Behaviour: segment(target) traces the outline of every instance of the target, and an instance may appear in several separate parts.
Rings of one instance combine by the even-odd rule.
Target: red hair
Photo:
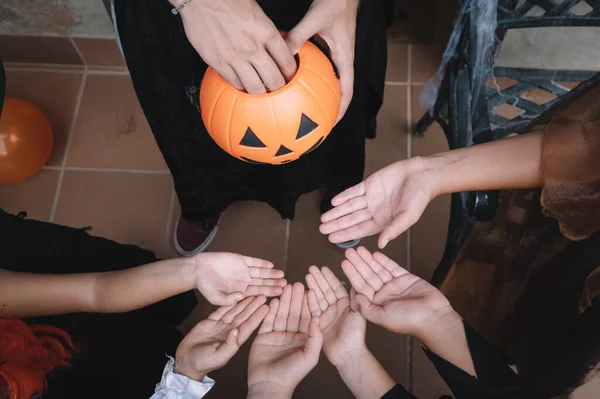
[[[28,399],[36,393],[41,395],[45,392],[47,383],[46,378],[47,374],[59,366],[68,367],[74,347],[70,336],[64,331],[55,327],[44,325],[35,325],[29,326],[17,319],[0,319],[0,399]]]

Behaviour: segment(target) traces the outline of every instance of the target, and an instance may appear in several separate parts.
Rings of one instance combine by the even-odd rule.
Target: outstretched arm
[[[66,274],[42,274],[20,273],[0,269],[0,316],[18,318],[60,314],[76,312],[124,312],[137,309],[189,290],[195,288],[194,276],[186,265],[186,259],[172,259],[126,270],[102,273]]]
[[[541,165],[543,140],[544,136],[542,130],[531,133],[465,148],[446,152],[423,158],[424,162],[425,173],[430,174],[433,182],[434,196],[442,194],[466,191],[537,188],[543,187],[543,177]]]
[[[88,312],[111,313],[132,311],[195,288],[213,305],[234,305],[245,297],[261,295],[270,296],[279,296],[286,283],[283,271],[273,269],[273,264],[267,261],[231,253],[203,253],[192,257],[161,261],[125,270],[101,273],[51,275],[18,273],[0,269],[0,317],[28,317],[79,312]]]
[[[542,187],[544,183],[541,164],[544,137],[543,132],[538,131],[520,136],[442,153],[427,157],[416,157],[394,163],[378,171],[359,184],[348,189],[332,199],[333,209],[322,215],[321,233],[328,235],[330,240],[335,243],[356,239],[380,233],[378,244],[381,249],[417,222],[432,199],[441,194],[477,190],[520,189]]]

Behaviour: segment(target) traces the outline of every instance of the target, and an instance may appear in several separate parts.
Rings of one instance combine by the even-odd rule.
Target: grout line
[[[173,228],[172,224],[172,220],[174,211],[174,206],[176,198],[176,193],[173,187],[171,197],[169,203],[169,208],[167,214],[167,219],[163,245],[163,251],[165,254],[168,253],[169,247],[172,245],[170,241],[170,233],[172,228]]]
[[[394,81],[385,81],[385,85],[394,86],[405,86],[409,84],[408,82]]]
[[[163,175],[170,175],[170,171],[154,170],[132,169],[105,168],[87,167],[65,167],[65,171],[88,172],[111,173],[123,173],[140,174]]]
[[[55,216],[63,180],[66,168],[67,160],[72,140],[75,127],[77,121],[85,87],[86,86],[87,76],[85,68],[83,74],[81,81],[79,90],[77,96],[75,108],[73,115],[65,148],[56,190],[53,201],[51,213],[49,218],[49,222],[53,223]]]
[[[62,73],[84,73],[84,65],[79,65],[72,68],[65,67],[64,65],[46,64],[5,64],[5,71],[26,72],[39,72]],[[129,70],[125,67],[108,67],[92,66],[87,69],[88,74],[97,75],[129,75]]]
[[[291,221],[290,219],[285,219],[286,223],[286,236],[284,246],[284,262],[283,269],[285,274],[287,275],[288,273],[288,256],[290,243]]]
[[[85,58],[80,50],[76,44],[75,39],[74,41],[73,37],[69,37],[68,39],[78,55],[85,66],[87,66],[87,62]]]
[[[65,36],[64,34],[49,32],[42,35],[38,34],[16,33],[7,32],[0,35],[2,36],[23,37],[21,36],[29,37],[46,38],[48,37],[61,39],[65,37],[70,37],[78,39],[78,38],[89,39],[94,39],[115,40],[115,37],[110,35],[95,35],[91,34],[79,33],[69,36]]]
[[[54,166],[44,165],[43,167],[42,165],[42,170],[59,171],[61,170],[61,167],[59,166]]]
[[[80,73],[84,72],[84,65],[75,65],[70,68],[66,65],[48,64],[34,64],[10,63],[6,63],[4,66],[6,71],[40,72],[70,73]]]
[[[130,70],[121,68],[115,67],[115,69],[107,69],[109,68],[105,69],[95,68],[94,66],[94,69],[89,69],[88,72],[91,75],[112,75],[125,76],[129,76],[129,71]]]
[[[412,119],[412,88],[411,84],[412,80],[412,44],[408,44],[407,54],[408,78],[407,76],[408,83],[406,95],[407,95],[407,122],[408,126],[407,145],[407,158],[411,158],[413,156],[412,145],[413,132]],[[407,388],[409,392],[413,392],[413,339],[409,336],[406,342],[407,360]],[[406,234],[407,257],[406,262],[406,267],[409,272],[412,272],[412,229],[408,227]]]

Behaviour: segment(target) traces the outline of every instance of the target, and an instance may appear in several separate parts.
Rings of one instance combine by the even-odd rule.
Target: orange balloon
[[[313,44],[307,41],[300,50],[298,56],[299,65],[296,75],[282,88],[271,93],[257,95],[239,91],[222,78],[214,69],[210,68],[206,71],[200,90],[200,102],[202,119],[213,140],[225,151],[235,157],[246,162],[278,165],[288,163],[317,148],[326,138],[334,126],[339,111],[341,93],[340,84],[333,67],[326,55]]]
[[[53,145],[53,137],[50,123],[43,113],[34,105],[26,101],[14,98],[6,98],[0,119],[0,183],[13,183],[25,180],[35,174],[49,159]]]

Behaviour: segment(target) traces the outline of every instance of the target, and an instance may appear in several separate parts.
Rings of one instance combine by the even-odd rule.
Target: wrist
[[[271,383],[266,382],[264,383],[256,383],[249,385],[248,394],[247,398],[258,399],[264,398],[273,399],[288,399],[292,397],[295,387],[285,387],[281,386]]]
[[[448,176],[446,170],[448,166],[457,161],[451,159],[452,152],[443,152],[445,153],[436,154],[426,157],[422,157],[424,181],[429,182],[430,187],[433,198],[443,194],[446,194],[455,192],[452,187],[452,176]]]
[[[345,350],[340,354],[336,356],[327,356],[331,364],[341,373],[345,370],[350,368],[354,368],[356,364],[359,364],[363,359],[371,353],[364,343],[363,344],[350,350]]]
[[[426,346],[430,346],[429,342],[436,341],[440,336],[444,336],[448,337],[457,331],[462,331],[464,328],[463,319],[450,305],[448,308],[437,311],[432,317],[415,331],[414,336]]]
[[[209,370],[205,371],[201,371],[195,370],[191,367],[189,367],[185,361],[185,357],[180,356],[176,356],[175,361],[173,368],[173,372],[184,376],[192,380],[200,382],[204,377],[208,374]]]
[[[194,257],[181,257],[168,260],[168,262],[172,263],[173,268],[177,270],[177,272],[181,279],[185,287],[185,291],[181,291],[183,292],[195,289],[198,275],[199,271],[196,262],[194,261]]]

